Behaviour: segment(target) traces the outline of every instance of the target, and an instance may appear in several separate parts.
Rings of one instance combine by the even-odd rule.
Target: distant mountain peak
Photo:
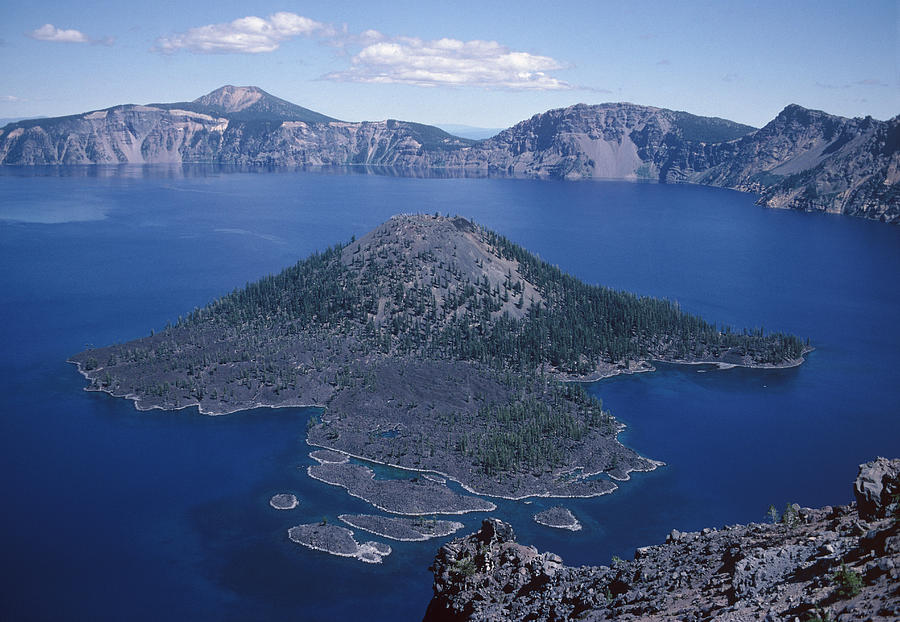
[[[784,121],[788,120],[803,123],[809,123],[818,120],[830,119],[838,121],[846,121],[847,119],[833,115],[820,110],[807,108],[798,104],[791,103],[787,105],[775,118],[772,122]]]
[[[286,100],[276,97],[256,86],[243,86],[225,85],[191,102],[212,110],[221,115],[237,115],[245,119],[293,121],[301,121],[309,123],[329,123],[335,119],[292,103]]]
[[[255,104],[265,97],[273,97],[258,87],[254,86],[241,86],[225,85],[195,100],[194,103],[218,109],[226,113],[239,112]]]

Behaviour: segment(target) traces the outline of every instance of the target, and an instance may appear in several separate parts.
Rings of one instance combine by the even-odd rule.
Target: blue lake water
[[[810,339],[816,349],[798,369],[757,371],[662,366],[654,373],[608,379],[590,387],[628,427],[624,442],[669,466],[634,478],[612,496],[566,502],[584,524],[582,532],[555,531],[535,524],[530,517],[553,501],[499,502],[496,514],[512,522],[522,542],[557,551],[569,564],[607,564],[611,556],[630,557],[636,546],[661,542],[667,532],[763,519],[769,503],[836,504],[849,502],[856,465],[878,455],[900,456],[900,287],[900,228],[842,217],[767,210],[754,206],[754,196],[702,187],[606,182],[575,183],[500,179],[430,179],[302,172],[230,172],[201,168],[0,169],[0,487],[4,548],[0,570],[0,618],[22,620],[353,619],[419,620],[431,595],[428,567],[441,541],[398,544],[380,567],[311,551],[287,541],[286,530],[295,524],[371,509],[338,489],[306,478],[305,409],[264,409],[211,419],[192,411],[138,413],[129,402],[82,391],[83,380],[64,359],[85,347],[139,337],[215,297],[334,243],[359,236],[397,212],[443,212],[471,217],[587,281],[678,300],[683,308],[724,324],[790,331]],[[267,506],[272,493],[295,491],[302,505],[288,513]],[[484,514],[465,516],[466,533],[477,527]]]

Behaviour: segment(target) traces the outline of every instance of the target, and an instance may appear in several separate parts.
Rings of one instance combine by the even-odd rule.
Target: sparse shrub
[[[833,618],[828,610],[816,607],[816,609],[808,612],[803,619],[803,622],[833,622]]]
[[[834,573],[832,577],[832,582],[835,586],[835,594],[838,599],[846,599],[851,598],[859,594],[863,585],[863,581],[861,575],[848,567],[842,562],[841,568]]]
[[[452,569],[454,573],[467,577],[473,576],[477,571],[473,557],[467,556],[456,560]]]
[[[789,528],[792,528],[799,524],[799,513],[789,502],[786,506],[781,518],[782,523]]]
[[[767,514],[773,524],[779,521],[779,515],[777,510],[774,505],[775,504],[770,504]]]
[[[307,422],[307,432],[311,431],[310,430],[321,422],[318,415],[312,415]]]

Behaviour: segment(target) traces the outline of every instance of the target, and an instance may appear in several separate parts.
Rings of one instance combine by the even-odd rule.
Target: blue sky
[[[191,100],[224,84],[257,85],[277,96],[337,118],[349,120],[376,120],[390,117],[428,123],[454,123],[503,128],[545,110],[583,102],[627,101],[726,118],[761,127],[790,102],[840,115],[888,118],[900,113],[900,26],[897,0],[856,2],[718,2],[570,1],[556,4],[545,1],[421,1],[237,2],[229,0],[183,2],[55,1],[8,2],[0,11],[0,117],[70,114],[119,104]]]

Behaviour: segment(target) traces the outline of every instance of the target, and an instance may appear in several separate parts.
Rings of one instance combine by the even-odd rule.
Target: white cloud
[[[404,37],[389,37],[373,29],[350,33],[346,25],[338,26],[323,23],[289,12],[278,12],[266,18],[249,16],[226,23],[206,25],[157,39],[155,51],[170,54],[183,50],[198,54],[219,53],[257,54],[276,51],[284,40],[300,36],[314,36],[322,43],[336,49],[339,56],[350,57],[351,65],[348,69],[326,74],[323,79],[351,82],[411,84],[421,86],[469,86],[523,90],[557,90],[578,88],[552,75],[554,71],[565,68],[564,64],[550,57],[512,50],[494,41],[464,41],[448,38],[433,40]]]
[[[74,29],[60,29],[48,23],[35,30],[28,33],[28,36],[34,39],[45,41],[49,41],[71,43],[90,43],[91,39],[83,33]]]
[[[352,48],[362,47],[386,40],[388,37],[377,30],[371,29],[364,30],[360,33],[349,33],[346,23],[339,28],[329,27],[323,35],[322,42],[329,46],[338,49],[342,54],[346,52],[346,48],[354,47]]]
[[[11,103],[27,101],[19,97],[12,95],[0,95],[0,102]]]
[[[422,39],[401,37],[386,40],[378,33],[370,33],[378,36],[376,41],[367,45],[352,58],[352,67],[348,70],[326,74],[325,79],[353,82],[408,84],[422,86],[469,86],[523,90],[557,90],[576,88],[548,73],[566,66],[552,58],[513,50],[494,41],[463,41],[447,38],[427,41]]]
[[[266,19],[254,16],[240,18],[228,23],[207,25],[193,28],[186,32],[158,39],[156,49],[164,53],[173,53],[183,49],[196,53],[247,53],[251,54],[271,52],[277,49],[282,41],[301,35],[310,35],[318,31],[322,34],[328,34],[331,30],[323,24],[302,16],[288,12],[281,12],[271,15]]]

